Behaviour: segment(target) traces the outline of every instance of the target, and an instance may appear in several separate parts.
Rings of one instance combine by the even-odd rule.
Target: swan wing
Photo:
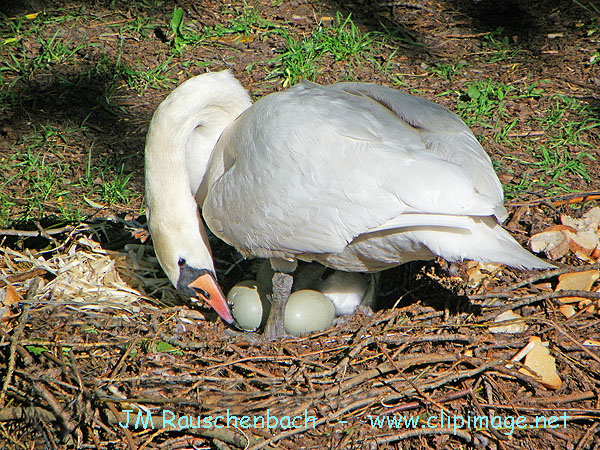
[[[378,91],[367,85],[349,84],[326,86],[304,83],[287,91],[264,97],[247,110],[224,131],[215,149],[214,160],[221,161],[219,170],[215,170],[203,210],[204,217],[213,232],[248,255],[267,256],[269,250],[291,254],[340,252],[357,236],[388,227],[396,221],[394,226],[423,225],[424,215],[431,219],[429,225],[436,226],[437,216],[489,216],[503,212],[495,184],[501,189],[484,151],[481,163],[469,166],[453,154],[464,151],[461,139],[449,139],[449,148],[440,150],[445,138],[443,132],[434,132],[437,123],[444,124],[441,128],[469,140],[469,129],[446,109],[410,96],[396,98],[393,103],[377,100],[385,95],[388,100],[395,90]],[[468,151],[478,155],[480,146],[471,143]],[[439,225],[448,226],[452,219],[444,218]],[[493,182],[481,182],[490,176]]]
[[[497,218],[501,221],[505,221],[507,213],[503,205],[503,189],[494,171],[490,158],[475,137],[472,132],[458,116],[442,106],[424,99],[407,94],[388,87],[363,83],[339,83],[331,86],[331,88],[356,95],[360,95],[386,107],[407,123],[420,130],[422,140],[427,149],[443,159],[454,163],[464,168],[470,175],[473,183],[477,190],[490,198],[497,205]]]

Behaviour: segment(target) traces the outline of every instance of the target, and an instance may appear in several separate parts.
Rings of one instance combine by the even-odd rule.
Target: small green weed
[[[332,26],[325,26],[319,25],[310,35],[301,38],[288,32],[282,32],[286,42],[284,50],[270,62],[276,67],[269,74],[270,78],[278,77],[282,79],[284,87],[292,85],[303,79],[313,80],[318,74],[318,66],[324,63],[322,59],[327,56],[337,61],[346,61],[352,64],[359,63],[368,57],[374,46],[380,43],[385,39],[383,33],[374,32],[362,33],[353,23],[350,16],[344,18],[339,12]]]
[[[576,176],[588,182],[592,181],[588,171],[588,164],[597,164],[597,159],[593,153],[593,145],[588,141],[591,133],[597,133],[596,129],[600,128],[600,121],[597,111],[576,99],[564,96],[556,96],[554,103],[544,118],[538,119],[539,125],[545,133],[542,140],[523,139],[519,141],[533,159],[528,161],[519,158],[520,163],[530,167],[518,184],[507,187],[507,193],[509,197],[522,190],[548,189],[552,192],[567,192],[571,191],[564,179],[566,175]]]
[[[501,117],[506,115],[504,103],[508,97],[515,96],[520,92],[516,88],[488,79],[465,84],[457,100],[457,108],[462,119],[470,126],[477,124],[489,128],[493,128]]]
[[[488,63],[496,63],[512,59],[522,50],[518,47],[511,44],[508,36],[502,36],[503,28],[499,26],[496,30],[485,35],[483,45],[488,50],[483,53],[489,57]]]
[[[452,81],[455,75],[459,73],[462,69],[466,67],[466,63],[453,62],[451,63],[437,63],[429,68],[429,71],[449,81]]]

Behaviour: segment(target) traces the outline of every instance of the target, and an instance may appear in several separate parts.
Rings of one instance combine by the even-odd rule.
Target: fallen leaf
[[[90,206],[97,209],[102,209],[106,207],[106,205],[103,205],[90,199],[85,196],[83,196],[84,201]]]
[[[559,275],[559,282],[555,291],[566,290],[577,290],[590,291],[594,282],[600,278],[600,270],[590,270],[586,271],[567,273]],[[563,297],[558,299],[564,304],[579,302],[584,299],[580,297]]]
[[[585,346],[593,346],[600,347],[600,341],[592,339],[588,339],[582,343]]]
[[[559,311],[567,318],[569,318],[576,314],[576,310],[575,309],[572,305],[564,304],[559,306]]]
[[[0,290],[0,325],[7,327],[9,326],[7,322],[8,322],[13,314],[13,311],[11,311],[11,307],[16,304],[17,304],[22,300],[15,288],[11,285],[7,285],[6,287]],[[7,328],[5,331],[9,331]]]
[[[557,371],[555,358],[551,356],[546,343],[542,343],[541,339],[536,336],[531,336],[528,346],[532,344],[531,348],[525,357],[525,364],[526,368],[519,369],[520,372],[535,377],[545,386],[550,389],[559,389],[562,385],[562,381]]]
[[[561,223],[566,226],[572,227],[577,231],[597,231],[600,226],[600,207],[595,207],[590,210],[584,214],[581,218],[577,219],[571,217],[567,215],[561,215]]]
[[[529,241],[530,248],[535,252],[544,252],[550,259],[555,260],[565,256],[570,249],[579,259],[589,262],[595,262],[599,260],[600,256],[600,207],[596,207],[589,211],[580,218],[574,218],[563,214],[561,217],[561,225],[557,225],[550,227],[543,231],[532,236]]]
[[[3,301],[4,305],[8,307],[18,303],[22,300],[15,288],[11,285],[7,285],[6,288],[6,295]]]
[[[535,253],[544,252],[551,260],[555,260],[559,259],[567,254],[570,248],[569,239],[565,231],[567,230],[550,230],[550,229],[534,235],[529,239],[530,249]]]
[[[479,285],[486,279],[490,277],[490,273],[492,273],[499,269],[503,265],[496,263],[486,263],[480,262],[470,261],[467,265],[466,273],[469,278],[468,283],[470,287],[475,287]]]
[[[507,333],[514,334],[526,332],[528,325],[522,321],[503,325],[489,325],[489,331],[493,333]],[[504,312],[497,316],[494,320],[495,323],[519,320],[524,318],[510,310]]]

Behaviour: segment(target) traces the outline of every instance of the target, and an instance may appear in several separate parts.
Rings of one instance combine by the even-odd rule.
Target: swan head
[[[233,323],[233,318],[230,308],[217,282],[209,244],[197,203],[202,203],[203,199],[199,192],[203,184],[215,145],[224,129],[251,104],[248,94],[230,72],[224,71],[196,76],[181,84],[160,104],[153,116],[147,135],[145,153],[145,185],[148,225],[158,260],[172,284],[185,296],[193,301],[205,300],[227,323]]]
[[[233,323],[233,317],[226,298],[218,284],[207,235],[202,224],[196,203],[187,206],[195,211],[195,215],[178,214],[175,210],[172,215],[165,217],[160,214],[156,218],[150,207],[147,212],[149,230],[152,237],[155,251],[158,261],[171,282],[182,295],[194,302],[203,301],[216,311],[219,316],[227,323]]]

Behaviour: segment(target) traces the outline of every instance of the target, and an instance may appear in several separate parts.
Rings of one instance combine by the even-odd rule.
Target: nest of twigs
[[[177,297],[154,260],[151,244],[129,238],[130,243],[109,251],[103,240],[116,229],[128,237],[131,226],[121,223],[77,227],[51,238],[52,246],[41,251],[18,249],[18,245],[2,247],[2,321],[0,325],[0,440],[5,448],[216,448],[220,449],[381,448],[597,448],[600,413],[600,357],[589,339],[600,335],[598,313],[585,310],[568,319],[557,311],[557,296],[550,288],[557,273],[584,269],[571,267],[540,275],[501,269],[473,288],[456,277],[439,276],[432,265],[414,268],[408,275],[391,274],[381,285],[397,299],[370,317],[360,313],[326,331],[305,337],[269,342],[249,333],[233,335],[222,323],[205,319],[210,316],[181,306],[169,306],[164,303]],[[531,335],[548,342],[562,385],[551,390],[513,357],[526,346]],[[489,332],[496,315],[510,308],[520,313],[527,330],[516,334]],[[415,292],[402,285],[402,278],[420,279],[420,292],[430,292],[428,300],[415,301]],[[233,270],[229,266],[228,275],[242,277],[249,266]],[[598,292],[589,292],[589,298],[598,298]]]

